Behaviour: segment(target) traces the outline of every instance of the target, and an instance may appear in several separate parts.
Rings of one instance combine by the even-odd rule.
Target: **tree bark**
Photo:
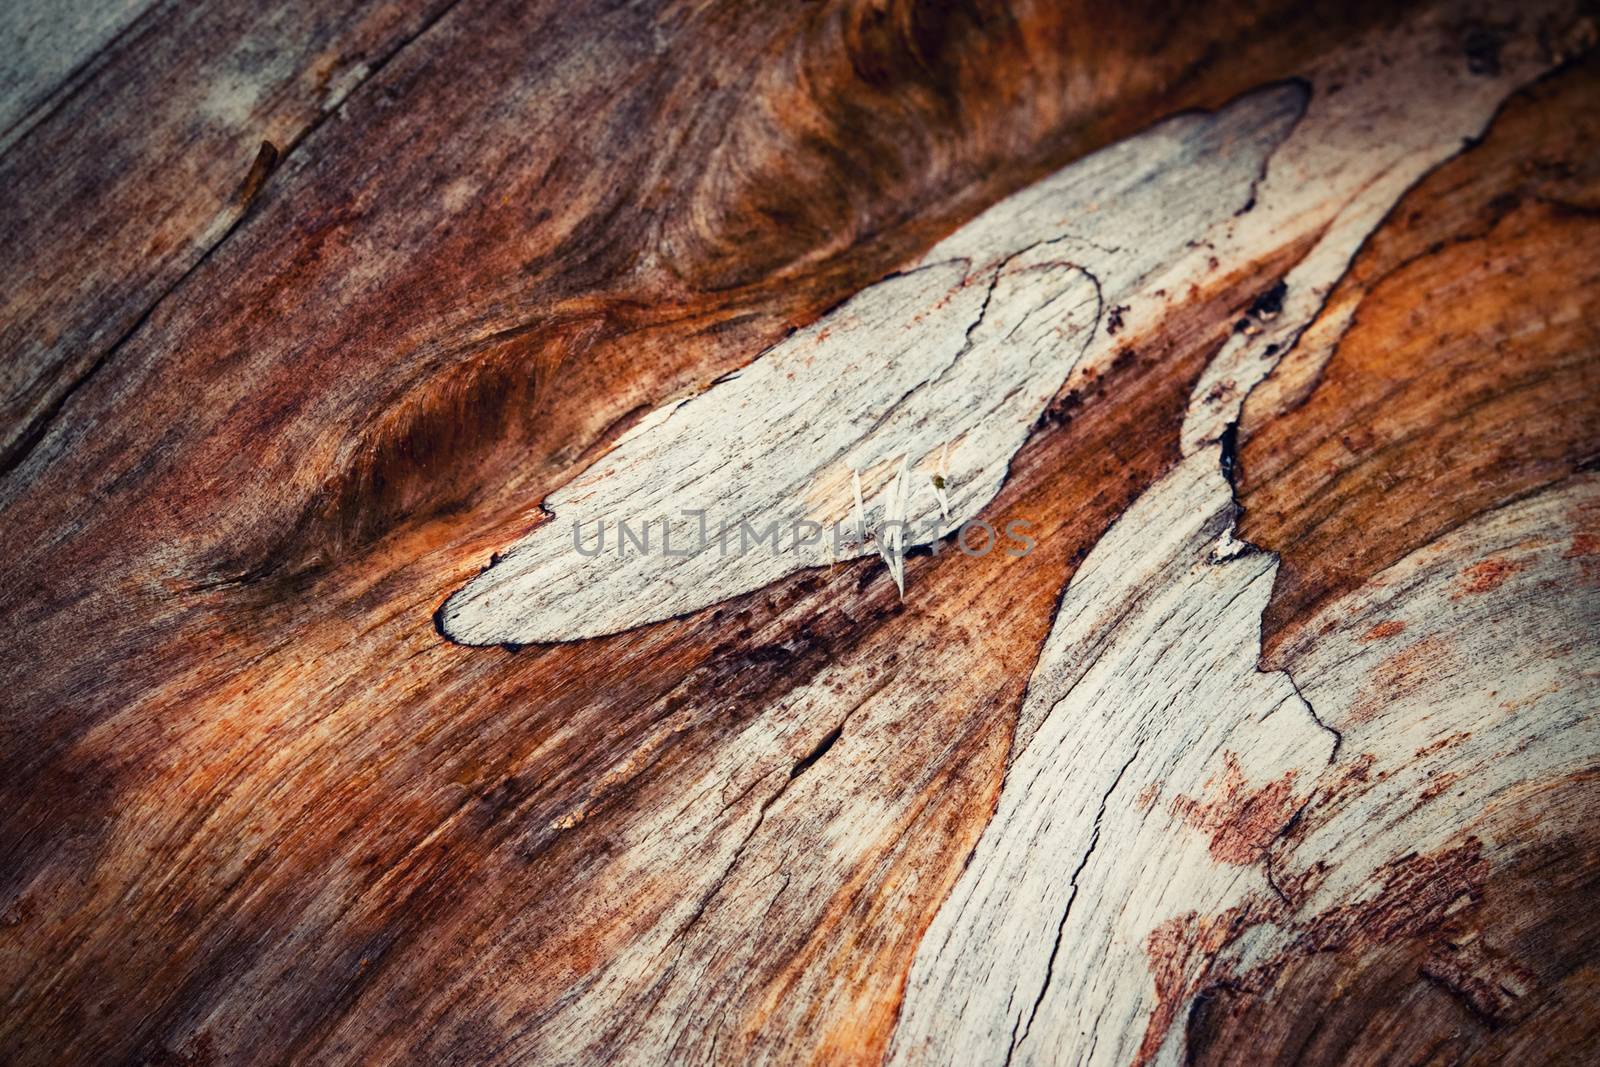
[[[1182,7],[1166,5],[508,5],[476,0],[121,6],[78,0],[74,14],[23,19],[1,79],[0,228],[7,236],[0,503],[8,560],[0,601],[0,1060],[9,1063],[1557,1063],[1600,1044],[1598,770],[1600,766],[1600,75],[1595,14],[1577,3]]]

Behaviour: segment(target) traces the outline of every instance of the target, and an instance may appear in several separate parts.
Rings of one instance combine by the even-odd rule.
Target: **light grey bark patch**
[[[644,418],[608,453],[543,503],[554,517],[502,552],[498,561],[450,598],[438,614],[441,631],[456,642],[479,645],[560,641],[598,636],[693,611],[763,586],[801,569],[873,554],[879,546],[856,529],[854,483],[859,475],[868,533],[892,517],[906,522],[905,548],[931,543],[974,518],[997,494],[1012,461],[1050,399],[1078,365],[1108,357],[1119,342],[1100,326],[1105,308],[1128,306],[1131,319],[1152,320],[1164,309],[1163,286],[1203,279],[1218,267],[1194,249],[1195,239],[1229,223],[1306,105],[1305,87],[1288,83],[1263,90],[1210,115],[1186,115],[1076,163],[991,208],[933,249],[919,267],[883,280],[762,354],[739,374]],[[573,527],[592,532],[600,522],[656,525],[655,549],[586,555],[573,550]],[[741,536],[744,529],[789,531],[802,522],[819,522],[829,532],[817,542],[772,552]],[[662,519],[667,520],[675,554],[658,549]],[[711,536],[699,541],[699,511]],[[676,555],[687,538],[698,551]]]
[[[1492,831],[1494,806],[1531,782],[1552,782],[1593,764],[1600,740],[1591,714],[1595,647],[1571,636],[1593,632],[1597,599],[1573,581],[1574,562],[1562,555],[1579,510],[1593,507],[1595,478],[1574,479],[1534,500],[1481,518],[1392,566],[1300,627],[1304,644],[1282,652],[1290,673],[1259,671],[1260,619],[1276,579],[1277,559],[1235,540],[1221,442],[1248,394],[1293,344],[1310,374],[1330,355],[1353,309],[1324,309],[1325,299],[1361,243],[1411,184],[1485,126],[1504,97],[1548,66],[1530,32],[1508,41],[1499,78],[1475,76],[1440,55],[1441,25],[1476,8],[1460,3],[1426,10],[1385,37],[1324,60],[1310,75],[1313,105],[1268,166],[1254,209],[1220,235],[1213,253],[1226,262],[1247,262],[1290,240],[1318,239],[1287,279],[1283,301],[1246,325],[1209,365],[1186,411],[1182,462],[1121,515],[1072,577],[1027,688],[996,813],[917,950],[889,1055],[890,1064],[1182,1063],[1184,1019],[1205,968],[1244,969],[1294,942],[1294,921],[1360,898],[1401,855],[1440,848],[1479,828],[1488,849],[1517,847]],[[1166,961],[1166,986],[1157,986],[1155,948],[1171,923],[1238,915],[1242,926],[1225,946]],[[1512,554],[1519,587],[1463,606],[1456,598],[1460,560]],[[1369,638],[1383,621],[1436,664],[1400,700],[1383,684],[1397,652]],[[1516,614],[1527,632],[1515,643],[1497,639],[1495,622]],[[1281,885],[1302,886],[1313,868],[1324,873],[1312,894],[1290,900]],[[1248,797],[1249,819],[1202,814]],[[1425,803],[1441,781],[1459,789],[1447,804]],[[1309,829],[1287,843],[1281,830],[1305,812]],[[1350,764],[1371,761],[1359,785],[1348,785]],[[1543,713],[1516,718],[1506,712],[1532,704]]]
[[[151,5],[155,0],[15,0],[0,6],[0,153],[14,141],[17,128],[67,81]]]

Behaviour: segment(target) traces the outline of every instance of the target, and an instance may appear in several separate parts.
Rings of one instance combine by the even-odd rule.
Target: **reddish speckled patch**
[[[1436,774],[1431,777],[1428,785],[1419,793],[1419,801],[1426,802],[1434,799],[1445,793],[1463,776],[1459,773],[1446,771]]]
[[[1405,623],[1400,620],[1386,620],[1375,625],[1362,636],[1361,641],[1369,642],[1397,635],[1405,630]]]
[[[1573,537],[1569,549],[1563,556],[1567,559],[1600,554],[1600,537],[1585,533],[1580,533]]]
[[[1570,546],[1563,556],[1564,559],[1577,560],[1582,582],[1592,585],[1600,584],[1600,536],[1584,532],[1575,534],[1572,538]]]
[[[1203,917],[1194,911],[1162,921],[1146,938],[1146,950],[1156,990],[1156,1003],[1133,1063],[1137,1067],[1150,1063],[1159,1050],[1180,1008],[1212,974],[1215,954],[1247,924],[1250,914],[1244,908],[1231,908],[1219,914]]]
[[[1498,588],[1514,573],[1522,568],[1522,564],[1498,558],[1490,558],[1466,568],[1460,573],[1463,581],[1458,593],[1465,595],[1485,593]]]
[[[1222,985],[1239,990],[1258,990],[1271,984],[1275,974],[1298,959],[1324,952],[1361,952],[1405,938],[1439,936],[1453,918],[1481,902],[1490,867],[1475,836],[1456,847],[1425,855],[1410,854],[1387,866],[1379,892],[1356,902],[1335,906],[1295,925],[1299,933],[1285,950],[1239,974],[1218,955],[1244,931],[1262,921],[1286,922],[1283,905],[1277,900],[1257,897],[1208,917],[1192,911],[1163,921],[1146,937],[1146,950],[1156,991],[1156,1002],[1134,1061],[1136,1067],[1152,1062],[1180,1010],[1204,987]],[[1440,956],[1437,970],[1471,992],[1473,976],[1481,977],[1487,969],[1471,957]]]
[[[1427,745],[1418,748],[1413,755],[1418,758],[1424,757],[1453,746],[1471,738],[1472,734],[1468,732],[1458,732],[1434,741]]]
[[[1404,699],[1421,690],[1442,671],[1449,670],[1453,647],[1449,642],[1437,636],[1429,636],[1418,640],[1385,658],[1374,670],[1350,712],[1350,720],[1354,723],[1365,723],[1377,717],[1394,701]]]
[[[1475,836],[1457,847],[1432,854],[1410,854],[1391,866],[1381,888],[1373,897],[1332,909],[1314,918],[1298,941],[1307,951],[1318,952],[1381,944],[1400,938],[1422,934],[1438,927],[1453,911],[1479,900],[1491,869],[1483,855],[1481,843]]]
[[[1263,788],[1252,791],[1247,789],[1247,783],[1233,753],[1224,753],[1225,769],[1222,782],[1211,799],[1203,801],[1185,796],[1175,797],[1171,810],[1189,825],[1210,835],[1210,855],[1221,862],[1243,866],[1258,862],[1264,850],[1290,820],[1297,804],[1292,787],[1296,772],[1292,770]]]

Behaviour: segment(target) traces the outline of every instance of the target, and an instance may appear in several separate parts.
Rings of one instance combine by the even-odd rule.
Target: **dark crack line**
[[[1245,202],[1233,212],[1232,217],[1239,218],[1253,211],[1258,201],[1258,191],[1267,178],[1272,163],[1303,122],[1314,94],[1314,87],[1310,80],[1303,76],[1292,76],[1274,83],[1264,84],[1251,91],[1251,95],[1268,94],[1286,89],[1293,89],[1297,96],[1292,119],[1263,157],[1248,185]]]
[[[1071,890],[1059,921],[1051,953],[1047,963],[1046,975],[1024,1024],[1020,1018],[1013,1027],[1012,1038],[1004,1062],[1009,1067],[1016,1051],[1029,1034],[1037,1014],[1053,979],[1054,967],[1063,941],[1064,931],[1079,889],[1078,880],[1098,845],[1104,817],[1111,797],[1127,772],[1142,750],[1142,742],[1135,746],[1134,752],[1122,766],[1103,795],[1094,821],[1090,842],[1070,878]],[[1018,1037],[1018,1025],[1022,1027]]]
[[[1310,806],[1315,795],[1314,789],[1284,824],[1277,831],[1262,849],[1262,861],[1266,882],[1291,914],[1298,906],[1282,887],[1277,878],[1272,847],[1290,835],[1298,824],[1303,814]]]
[[[160,307],[210,260],[252,216],[253,199],[239,206],[237,215],[220,236],[140,313],[131,326],[103,351],[85,371],[77,377],[57,399],[31,420],[27,430],[0,461],[0,478],[7,476],[28,460],[57,422],[70,401],[146,324]],[[272,170],[281,170],[289,156],[364,89],[400,54],[439,23],[461,0],[449,0],[410,35],[398,41],[390,52],[378,59],[361,79],[345,93],[336,106],[324,109],[279,152]]]
[[[836,451],[834,459],[874,433],[898,412],[916,394],[943,379],[974,346],[973,334],[985,321],[993,296],[1002,275],[1013,256],[1005,259],[990,269],[982,302],[975,316],[966,326],[962,345],[937,373],[921,378],[892,403],[885,406],[883,413],[857,434],[847,446]],[[924,266],[906,275],[958,263],[970,264],[970,259],[958,258]],[[973,275],[966,272],[956,288],[966,285]],[[1042,242],[1037,242],[1014,255],[1020,255]]]
[[[1279,670],[1275,672],[1280,674],[1287,680],[1306,711],[1314,722],[1333,737],[1334,743],[1327,761],[1330,766],[1335,763],[1344,741],[1344,733],[1323,720],[1309,700],[1304,696],[1292,674],[1286,670]]]
[[[1219,467],[1228,486],[1234,517],[1231,527],[1235,541],[1254,552],[1262,553],[1281,563],[1278,555],[1237,536],[1238,523],[1244,511],[1238,500],[1238,438],[1239,424],[1237,419],[1228,423],[1218,441],[1220,447]],[[1264,642],[1261,629],[1264,625],[1264,610],[1257,622],[1257,643],[1258,657],[1256,669],[1259,673],[1281,675],[1289,684],[1304,709],[1317,726],[1335,739],[1327,761],[1330,766],[1336,762],[1344,741],[1343,732],[1324,721],[1306,697],[1290,672],[1282,669],[1267,671],[1261,669],[1259,658]]]
[[[1042,247],[1078,239],[1070,234],[1057,237],[1037,240],[1003,257],[988,270],[985,295],[976,316],[966,325],[962,346],[937,373],[923,378],[884,410],[884,414],[856,435],[854,442],[835,453],[835,458],[878,430],[903,407],[911,397],[944,379],[975,346],[974,334],[986,321],[995,291],[1014,261]],[[1079,353],[1079,359],[1096,334],[1103,307],[1100,281],[1093,273],[1077,263],[1065,261],[1052,261],[1038,266],[1055,265],[1073,268],[1088,278],[1095,290],[1097,302],[1095,320],[1088,331],[1088,337]],[[899,277],[956,263],[970,263],[969,259],[959,257],[919,267]],[[959,285],[966,285],[974,276],[968,272]]]

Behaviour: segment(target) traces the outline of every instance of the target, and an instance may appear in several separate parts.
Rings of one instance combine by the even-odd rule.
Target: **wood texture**
[[[1594,95],[1591,68],[1582,65],[1515,101],[1478,146],[1435,172],[1388,212],[1413,240],[1379,229],[1309,326],[1289,295],[1325,253],[1325,235],[1295,269],[1265,328],[1241,319],[1243,336],[1302,336],[1293,370],[1330,358],[1309,400],[1274,421],[1247,406],[1248,438],[1199,448],[1128,510],[1074,575],[1030,683],[997,812],[914,965],[895,1046],[901,1062],[1056,1062],[1151,1062],[1223,1048],[1285,1060],[1414,1062],[1455,1033],[1454,1004],[1392,1007],[1405,963],[1378,977],[1362,974],[1370,947],[1406,935],[1427,960],[1454,958],[1436,939],[1476,927],[1444,910],[1481,897],[1492,866],[1538,850],[1537,839],[1508,840],[1506,823],[1476,833],[1460,819],[1531,789],[1557,789],[1592,765],[1594,591],[1572,581],[1581,567],[1550,549],[1581,535],[1587,489],[1533,512],[1512,529],[1545,549],[1531,561],[1485,551],[1517,539],[1477,517],[1574,471],[1577,457],[1595,456],[1597,338],[1582,305],[1597,289],[1584,242],[1535,254],[1511,240],[1489,254],[1451,228],[1476,225],[1483,202],[1460,195],[1463,171],[1505,212],[1526,188],[1528,159],[1565,177],[1579,200],[1593,136],[1560,114]],[[1276,975],[1315,954],[1320,981],[1339,980],[1328,954],[1346,953],[1356,983],[1381,978],[1382,997],[1308,1020],[1286,1004],[1269,1028],[1255,999]],[[1348,292],[1386,258],[1410,267],[1427,255],[1470,275],[1409,275],[1387,320]],[[1345,582],[1337,614],[1317,613],[1262,547],[1318,574],[1383,552],[1386,556]],[[1490,622],[1523,598],[1539,598],[1548,632],[1481,650]],[[1508,1004],[1536,992],[1531,979],[1497,990],[1495,965],[1481,961],[1454,991],[1476,1012],[1484,990]],[[1485,612],[1440,609],[1463,591],[1484,594],[1535,561],[1544,572]],[[1287,616],[1305,637],[1258,674],[1261,634]],[[1331,455],[1376,457],[1367,499]],[[1471,871],[1416,869],[1418,852],[1471,860]],[[1385,660],[1366,649],[1405,630],[1420,632]],[[1538,709],[1513,726],[1486,697]],[[1295,513],[1281,504],[1292,475],[1310,481]],[[1404,1022],[1393,1035],[1367,1036],[1377,1016]],[[1380,79],[1420,80],[1402,67],[1376,63]],[[1426,471],[1395,471],[1395,458],[1426,457]],[[1399,424],[1386,449],[1378,404]],[[1544,422],[1512,433],[1513,411]],[[1516,1014],[1509,1009],[1473,1020],[1494,1027]],[[1325,142],[1310,114],[1296,132]],[[1207,1028],[1186,1042],[1183,1021],[1193,1017]],[[1379,611],[1373,588],[1400,585]],[[1039,863],[1040,855],[1078,856],[1074,864]],[[1416,311],[1437,299],[1460,313]],[[1432,136],[1441,111],[1425,109]]]
[[[85,0],[81,36],[43,26],[10,95],[0,228],[24,254],[6,265],[3,656],[0,685],[0,1060],[10,1063],[627,1063],[1576,1062],[1600,1034],[1593,972],[1600,418],[1594,16],[1573,4],[1378,6],[787,5],[211,4],[115,9]],[[655,555],[571,577],[569,518],[692,506],[763,517],[799,498],[817,518],[849,516],[852,459],[875,527],[901,454],[923,519],[941,512],[932,474],[948,471],[938,536],[908,541],[902,598],[873,542],[831,557],[755,554],[695,570]],[[1029,520],[1032,552],[964,555],[947,533],[968,517]]]
[[[1223,227],[1250,203],[1257,176],[1304,109],[1305,91],[1288,86],[1248,97],[1215,116],[1181,119],[1095,155],[1010,198],[942,241],[914,267],[868,288],[693,399],[649,414],[589,468],[544,502],[536,531],[510,548],[440,611],[441,632],[466,644],[525,643],[596,636],[704,608],[804,569],[870,554],[894,532],[886,522],[906,522],[905,544],[924,547],[950,537],[994,499],[1019,448],[1074,369],[1107,365],[1163,301],[1152,294],[1211,282],[1223,270],[1194,253],[1195,237]],[[621,539],[629,531],[656,529],[656,548]],[[821,535],[803,544],[802,522],[820,525]],[[681,501],[704,513],[698,518],[668,510]],[[776,524],[776,541],[757,545],[755,535]],[[1121,326],[1104,325],[1115,306]],[[909,506],[891,506],[897,488]]]
[[[443,11],[443,1],[346,6],[301,1],[252,5],[156,3],[118,5],[76,0],[59,5],[14,4],[20,37],[9,56],[45,58],[70,47],[93,52],[70,64],[94,66],[21,117],[0,143],[0,183],[11,192],[0,206],[0,228],[12,253],[0,316],[0,344],[6,352],[0,420],[0,469],[12,469],[38,443],[69,396],[143,323],[145,315],[237,227],[271,172],[365,80]],[[30,75],[33,82],[69,63],[62,55]],[[30,96],[20,87],[6,100],[24,103]]]

